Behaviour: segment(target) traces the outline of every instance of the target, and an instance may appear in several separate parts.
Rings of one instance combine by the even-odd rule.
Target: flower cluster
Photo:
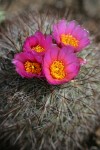
[[[45,35],[39,31],[36,31],[34,35],[31,36],[26,39],[23,45],[22,52],[15,54],[13,61],[14,66],[15,65],[17,73],[23,77],[28,78],[32,78],[36,77],[41,78],[41,77],[46,78],[47,81],[51,84],[57,85],[58,84],[62,84],[66,82],[68,82],[75,78],[78,74],[81,66],[85,64],[87,62],[84,59],[77,57],[76,53],[79,52],[88,45],[89,45],[90,41],[89,38],[88,31],[79,25],[78,25],[76,21],[71,21],[67,23],[66,20],[61,20],[57,23],[53,25],[52,35]]]

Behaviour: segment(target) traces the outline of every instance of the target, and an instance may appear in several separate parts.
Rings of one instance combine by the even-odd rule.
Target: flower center
[[[31,50],[35,50],[37,52],[41,52],[45,51],[45,49],[39,45],[36,46],[31,48],[33,49]]]
[[[38,62],[34,62],[26,61],[24,64],[25,69],[27,73],[30,73],[37,74],[41,73],[41,69],[42,71],[41,66]]]
[[[50,68],[50,72],[52,77],[56,79],[60,79],[58,80],[63,79],[64,79],[65,75],[65,71],[64,70],[65,68],[63,63],[61,62],[63,61],[55,61],[51,64]]]
[[[62,34],[61,37],[61,42],[66,45],[70,45],[74,47],[78,47],[79,43],[79,41],[71,35],[69,34]]]

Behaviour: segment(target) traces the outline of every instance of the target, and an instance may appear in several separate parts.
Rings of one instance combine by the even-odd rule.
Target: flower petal
[[[78,58],[77,58],[75,53],[73,53],[73,48],[69,46],[68,46],[61,48],[62,49],[56,47],[52,47],[51,52],[50,50],[45,54],[43,64],[43,68],[44,74],[46,78],[49,83],[54,85],[61,84],[62,84],[71,80],[77,76],[79,72],[80,67],[80,63]],[[61,71],[64,71],[65,75],[65,77],[64,78],[60,78],[60,79],[57,77],[52,75],[53,70],[55,75],[56,70],[60,68],[58,67],[62,67],[63,64],[64,66],[64,70]],[[51,68],[52,70],[51,66],[53,63],[53,61],[55,65],[55,61],[57,62],[57,66],[54,67],[52,71]],[[60,75],[58,71],[57,73],[57,76],[61,75],[61,74]],[[61,64],[62,62],[62,66]],[[63,76],[59,76],[61,77]]]
[[[58,24],[58,28],[59,34],[64,34],[66,31],[66,20],[62,19],[64,20],[60,20]]]
[[[77,24],[76,21],[72,20],[74,21],[70,21],[67,25],[66,30],[66,34],[72,34],[72,33],[75,28]]]
[[[90,44],[89,36],[89,32],[85,29],[79,25],[78,25],[76,21],[73,20],[66,24],[66,22],[67,21],[63,20],[59,22],[58,23],[53,25],[53,36],[58,45],[61,45],[62,47],[68,45],[72,46],[74,48],[74,52],[78,52],[80,51],[88,45]]]
[[[14,56],[14,58],[12,62],[15,66],[16,68],[16,72],[23,77],[27,78],[38,77],[42,77],[43,75],[43,71],[42,71],[38,73],[37,74],[30,71],[31,72],[27,72],[25,69],[25,63],[27,62],[32,64],[33,65],[32,63],[37,63],[41,64],[41,68],[42,66],[42,58],[40,57],[41,56],[33,55],[33,53],[29,52],[31,53],[26,52],[22,52],[17,54]]]
[[[78,57],[79,61],[81,66],[85,66],[83,65],[87,64],[87,60],[80,57]]]

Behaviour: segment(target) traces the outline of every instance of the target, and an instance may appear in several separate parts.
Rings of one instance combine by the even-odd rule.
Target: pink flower
[[[46,36],[44,36],[41,32],[37,31],[36,33],[35,31],[35,34],[31,36],[26,39],[23,46],[23,50],[29,52],[31,51],[32,53],[44,55],[44,54],[48,49],[48,48],[52,42],[52,39],[50,35]]]
[[[78,75],[80,68],[80,64],[79,59],[78,59],[73,51],[73,48],[69,46],[68,46],[61,48],[61,49],[57,47],[53,47],[48,51],[47,52],[44,57],[43,67],[44,73],[45,76],[47,80],[50,84],[54,84],[55,85],[64,83],[69,81],[73,79]]]
[[[89,35],[88,36],[88,31],[86,30],[82,27],[75,22],[77,21],[71,21],[68,23],[67,24],[66,20],[62,20],[60,21],[56,24],[53,25],[53,36],[57,43],[62,45],[63,46],[69,45],[73,47],[74,48],[74,52],[78,52],[80,51],[88,45],[90,44]]]
[[[33,53],[24,52],[20,52],[22,53],[15,54],[14,58],[12,62],[15,66],[16,68],[16,72],[23,77],[28,78],[38,77],[42,77],[43,76],[42,71],[42,67],[41,62],[42,64],[42,58],[38,56],[31,54]]]

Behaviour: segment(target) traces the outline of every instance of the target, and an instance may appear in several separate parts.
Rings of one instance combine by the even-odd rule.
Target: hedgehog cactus
[[[51,29],[52,23],[57,21],[57,17],[52,16],[43,14],[42,15],[36,14],[34,12],[27,14],[27,17],[23,15],[18,18],[12,22],[7,23],[5,29],[3,28],[1,32],[0,47],[1,54],[0,63],[0,100],[0,132],[2,136],[0,138],[9,139],[11,145],[17,144],[21,150],[28,149],[33,150],[50,149],[57,149],[61,150],[70,149],[72,150],[76,148],[84,149],[81,144],[84,138],[87,139],[88,133],[92,132],[95,127],[99,124],[99,118],[100,114],[99,110],[100,104],[98,100],[99,90],[99,67],[96,54],[98,54],[98,51],[96,51],[95,47],[92,43],[88,48],[86,48],[78,54],[77,53],[78,57],[83,57],[87,60],[87,64],[81,67],[81,69],[78,75],[75,79],[70,81],[70,82],[58,85],[51,85],[43,78],[36,78],[28,79],[20,77],[16,72],[13,64],[12,63],[15,54],[22,51],[22,47],[24,42],[27,37],[33,34],[38,30],[40,30],[45,34],[51,34]]]

